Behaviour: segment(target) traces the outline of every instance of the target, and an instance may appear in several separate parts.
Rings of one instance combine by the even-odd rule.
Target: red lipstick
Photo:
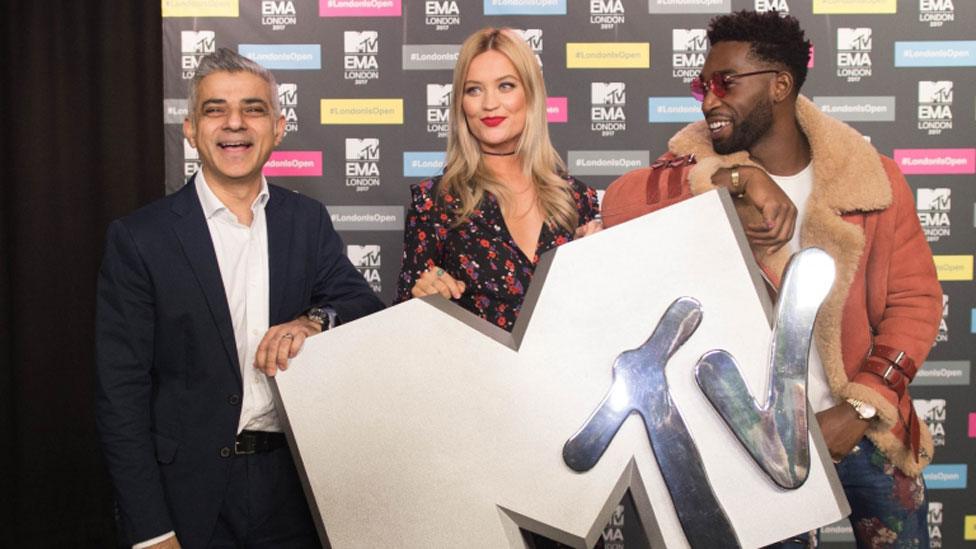
[[[486,117],[481,119],[482,123],[483,123],[487,126],[492,127],[498,126],[500,124],[504,121],[506,117]]]

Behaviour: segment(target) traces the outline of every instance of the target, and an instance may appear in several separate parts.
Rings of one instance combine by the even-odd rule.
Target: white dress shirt
[[[283,431],[276,412],[267,375],[253,367],[257,348],[269,327],[269,266],[267,229],[265,209],[269,196],[266,180],[262,179],[261,190],[251,206],[253,218],[249,226],[240,223],[235,215],[223,204],[206,183],[203,172],[199,170],[195,179],[196,191],[204,212],[219,267],[232,322],[243,384],[242,406],[237,433],[245,429],[263,431]]]

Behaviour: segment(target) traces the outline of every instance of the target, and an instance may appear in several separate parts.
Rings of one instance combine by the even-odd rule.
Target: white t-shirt
[[[797,224],[792,238],[787,246],[792,255],[801,249],[799,235],[806,216],[808,198],[812,192],[813,180],[813,167],[812,163],[797,174],[790,176],[769,175],[787,195],[797,207]],[[815,343],[811,341],[808,365],[808,383],[807,388],[808,398],[815,413],[834,406],[837,403],[831,393],[824,368]]]

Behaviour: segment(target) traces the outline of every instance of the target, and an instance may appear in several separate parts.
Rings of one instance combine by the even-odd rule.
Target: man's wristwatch
[[[872,405],[864,402],[858,399],[849,398],[845,401],[852,406],[857,414],[860,420],[869,421],[873,421],[877,416],[877,409]]]
[[[335,327],[337,319],[337,313],[332,307],[312,307],[305,314],[309,319],[318,323],[319,323],[323,332]]]

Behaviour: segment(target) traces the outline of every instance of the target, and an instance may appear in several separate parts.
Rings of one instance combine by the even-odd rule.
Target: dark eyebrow
[[[221,99],[213,98],[215,99],[210,99],[204,100],[202,104],[201,103],[201,108],[205,108],[209,105],[226,105],[228,101]]]
[[[267,101],[261,98],[246,98],[242,100],[242,103],[249,105],[259,104],[263,105],[267,105]]]

